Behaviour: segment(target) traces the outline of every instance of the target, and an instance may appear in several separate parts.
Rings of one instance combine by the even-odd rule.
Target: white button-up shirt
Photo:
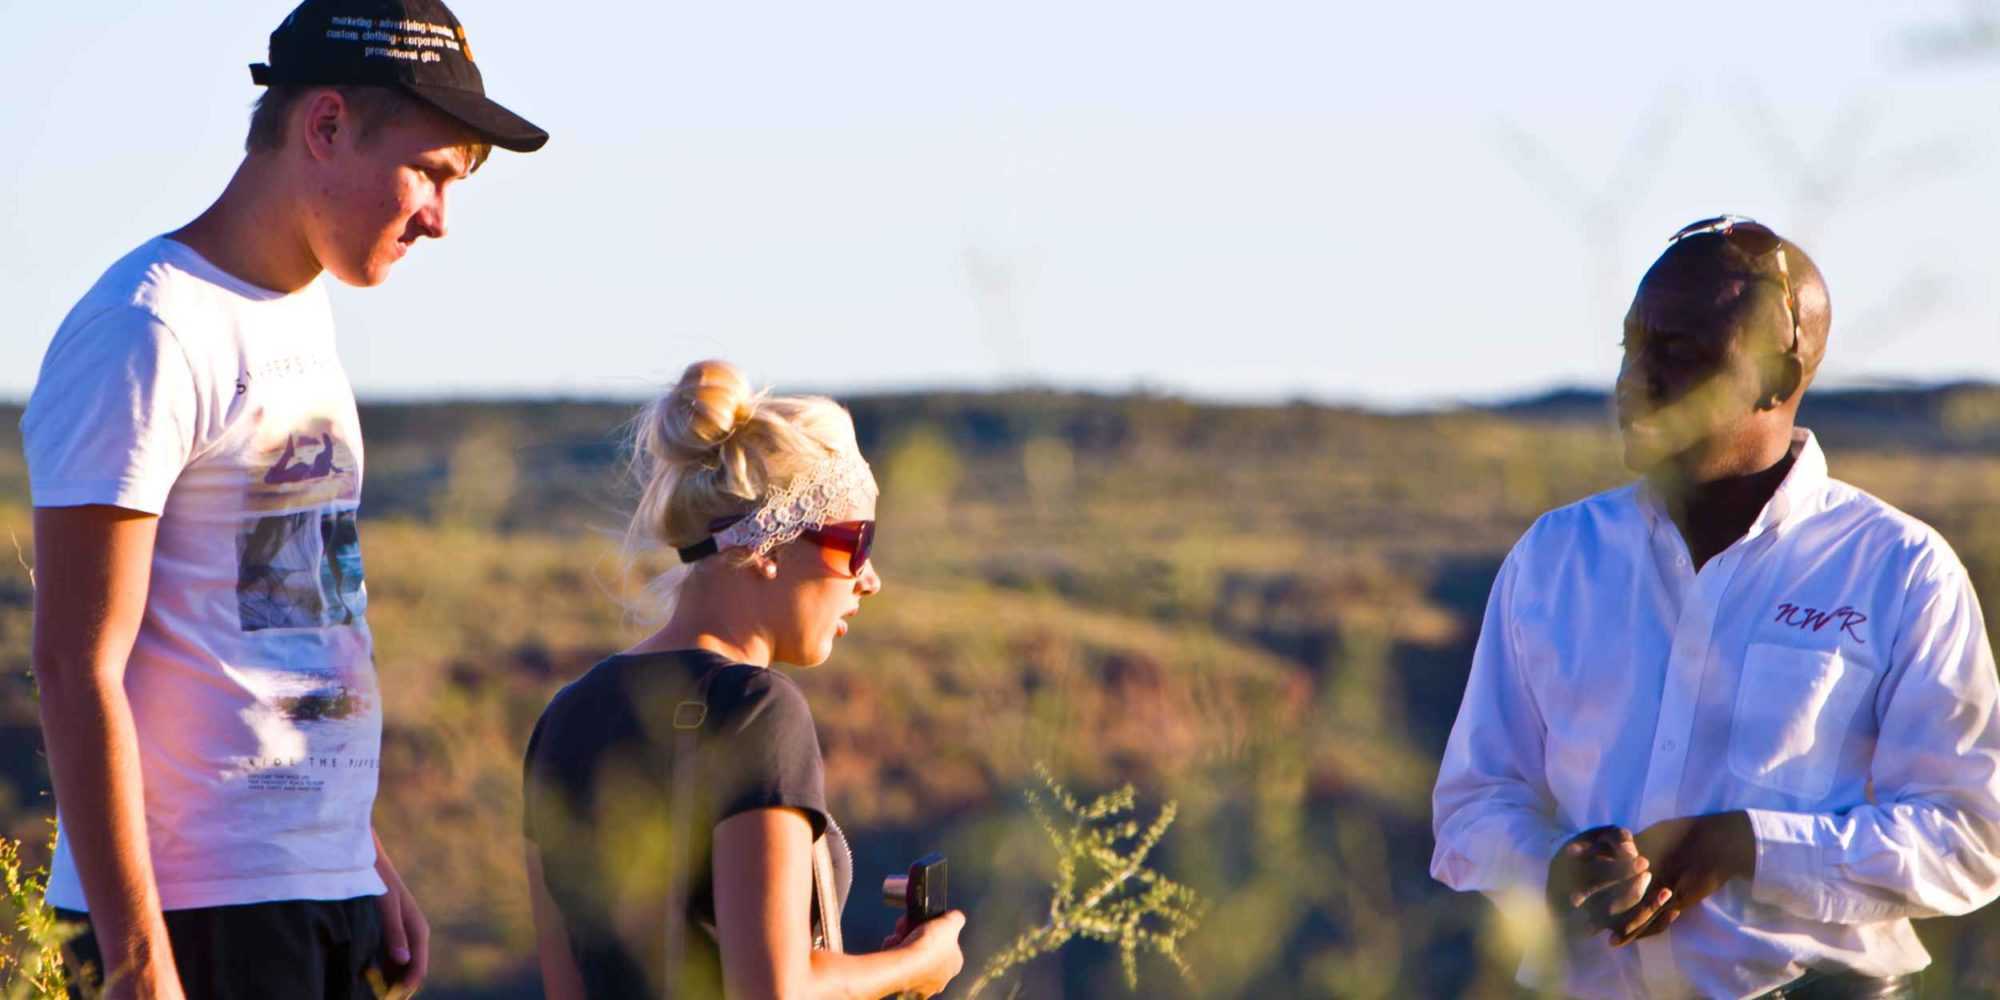
[[[1677,526],[1643,484],[1613,490],[1542,516],[1511,551],[1492,589],[1467,688],[1435,788],[1433,876],[1457,890],[1543,892],[1553,852],[1578,831],[1610,823],[1636,831],[1669,818],[1745,809],[1757,836],[1755,878],[1730,882],[1663,933],[1615,950],[1604,933],[1573,943],[1560,988],[1576,997],[1752,997],[1816,969],[1904,975],[1929,964],[1908,918],[1969,912],[2000,896],[2000,683],[1975,596],[1961,563],[1936,531],[1828,474],[1819,445],[1801,428],[1792,470],[1745,536],[1695,572]]]

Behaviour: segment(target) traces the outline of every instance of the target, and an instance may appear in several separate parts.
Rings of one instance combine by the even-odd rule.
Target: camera
[[[934,852],[920,858],[909,867],[907,874],[885,877],[883,884],[883,897],[886,905],[904,909],[908,926],[912,927],[947,912],[948,862],[942,854]]]

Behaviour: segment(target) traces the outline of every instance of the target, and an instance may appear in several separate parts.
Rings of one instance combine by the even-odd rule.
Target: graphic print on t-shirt
[[[339,501],[358,502],[357,463],[351,450],[339,439],[331,422],[320,418],[305,428],[292,431],[267,450],[260,460],[265,470],[251,488],[245,504],[248,510],[263,512],[288,511]]]
[[[365,616],[364,576],[353,500],[358,492],[352,455],[335,435],[329,422],[317,420],[311,428],[290,432],[270,456],[259,481],[251,486],[246,506],[250,513],[238,533],[238,611],[243,632],[295,628],[326,628],[351,625]]]
[[[246,524],[238,539],[239,574],[238,603],[241,627],[245,633],[275,628],[323,628],[348,625],[365,616],[364,580],[355,514],[353,510],[319,510],[262,516]]]
[[[315,792],[325,788],[330,770],[375,766],[374,753],[358,757],[348,748],[377,710],[377,692],[372,671],[324,654],[324,647],[337,631],[365,627],[366,595],[357,521],[360,464],[333,421],[317,418],[264,442],[253,455],[238,542],[237,612],[242,633],[254,638],[260,654],[235,669],[259,702],[241,715],[257,738],[257,755],[243,760],[247,787],[256,791]]]

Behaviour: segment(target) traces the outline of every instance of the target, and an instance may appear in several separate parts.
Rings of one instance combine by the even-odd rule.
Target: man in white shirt
[[[33,663],[61,828],[47,898],[66,916],[90,921],[74,955],[103,975],[110,998],[372,998],[371,977],[414,991],[428,967],[428,926],[372,829],[382,718],[356,523],[364,460],[353,394],[336,354],[322,271],[358,287],[378,284],[419,238],[445,235],[445,190],[479,166],[492,145],[530,152],[547,134],[486,98],[462,26],[437,0],[306,0],[270,36],[270,63],[252,66],[253,81],[269,86],[252,117],[247,155],[217,202],[181,230],[149,241],[113,265],[74,307],[53,339],[22,421],[38,556]]]
[[[1643,480],[1543,515],[1508,555],[1493,587],[1466,690],[1435,788],[1433,876],[1458,890],[1535,893],[1556,909],[1564,935],[1561,970],[1522,969],[1522,981],[1581,997],[1911,997],[1928,958],[1909,919],[1970,912],[2000,896],[2000,724],[1993,657],[1967,573],[1944,540],[1927,526],[1829,475],[1817,440],[1793,419],[1824,354],[1831,310],[1819,271],[1799,248],[1754,222],[1725,216],[1683,229],[1644,277],[1627,318],[1617,401],[1627,463]]]

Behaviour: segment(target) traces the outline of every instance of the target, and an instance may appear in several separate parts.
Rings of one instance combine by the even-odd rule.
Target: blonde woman
[[[883,585],[869,557],[877,490],[846,411],[825,397],[761,396],[726,362],[691,365],[675,387],[641,413],[634,451],[644,491],[632,524],[633,534],[671,546],[688,565],[665,627],[630,649],[603,661],[555,695],[537,724],[526,759],[527,864],[544,986],[553,1000],[645,996],[758,998],[934,996],[960,971],[962,914],[953,912],[899,935],[882,952],[849,956],[840,947],[839,916],[852,880],[851,854],[827,807],[817,737],[804,694],[773,663],[809,668],[823,663],[863,602]]]

